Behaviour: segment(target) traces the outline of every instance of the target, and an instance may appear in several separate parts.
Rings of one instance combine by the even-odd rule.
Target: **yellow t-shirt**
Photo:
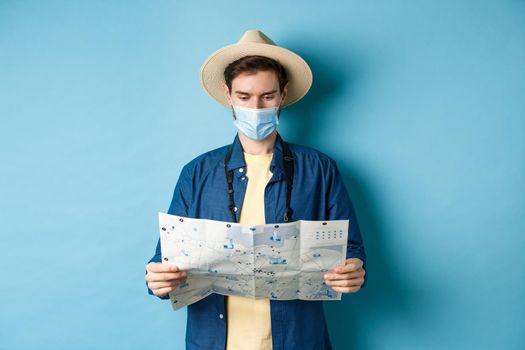
[[[255,300],[248,298],[236,296],[227,296],[227,350],[234,350],[265,350],[272,349],[272,342],[270,308],[269,299],[261,299]],[[254,225],[265,224],[264,196],[265,188],[272,175],[269,168],[272,158],[272,154],[255,155],[244,153],[247,169],[245,181],[248,181],[239,221],[240,223]]]

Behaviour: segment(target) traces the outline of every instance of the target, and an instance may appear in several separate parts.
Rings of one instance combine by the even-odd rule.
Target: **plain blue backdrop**
[[[147,295],[144,280],[144,265],[153,253],[158,236],[157,212],[167,210],[181,167],[198,154],[232,142],[235,132],[229,111],[209,98],[199,85],[199,68],[206,57],[218,48],[236,42],[247,29],[259,28],[279,44],[297,52],[309,62],[314,74],[314,85],[305,99],[283,111],[280,132],[286,140],[315,147],[336,159],[355,205],[369,257],[369,284],[364,290],[325,305],[335,349],[525,349],[525,185],[525,2],[520,0],[480,1],[455,0],[313,1],[9,1],[0,0],[0,229],[0,349],[183,349],[186,311],[172,312],[169,303]]]

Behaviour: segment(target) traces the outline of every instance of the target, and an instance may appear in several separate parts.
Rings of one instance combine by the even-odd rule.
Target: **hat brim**
[[[288,80],[288,86],[287,95],[282,107],[288,106],[298,101],[306,95],[312,84],[312,73],[310,68],[306,62],[299,56],[291,51],[281,47],[273,45],[260,43],[242,43],[229,45],[220,49],[208,57],[201,67],[200,74],[200,81],[205,91],[214,99],[221,104],[226,107],[230,106],[224,94],[224,70],[230,63],[245,56],[252,55],[258,55],[268,57],[278,61],[286,69]]]

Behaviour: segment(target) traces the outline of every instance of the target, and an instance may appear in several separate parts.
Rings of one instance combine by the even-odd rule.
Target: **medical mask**
[[[269,136],[276,128],[279,123],[279,106],[264,108],[257,108],[259,109],[236,106],[232,106],[234,118],[234,125],[247,137],[254,140],[262,140]]]

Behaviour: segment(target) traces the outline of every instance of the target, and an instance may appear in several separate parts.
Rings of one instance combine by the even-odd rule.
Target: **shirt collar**
[[[245,175],[246,169],[246,163],[244,157],[242,145],[240,141],[238,133],[237,133],[233,142],[232,147],[232,152],[230,160],[227,166],[228,170],[240,170],[234,172],[239,176]],[[270,164],[270,170],[274,175],[275,177],[279,178],[284,171],[283,156],[283,151],[281,143],[282,139],[278,131],[277,134],[273,151],[273,155],[272,160]],[[243,169],[242,171],[239,169]]]

